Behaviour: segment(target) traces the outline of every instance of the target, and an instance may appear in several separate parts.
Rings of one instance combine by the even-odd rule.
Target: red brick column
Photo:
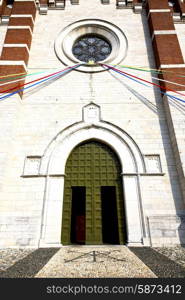
[[[40,4],[39,6],[39,10],[40,14],[45,14],[43,15],[47,14],[48,10],[48,0],[39,0]]]
[[[133,0],[133,8],[135,13],[140,13],[142,9],[142,0]]]
[[[10,5],[7,6],[7,0],[0,0],[0,11],[1,23],[3,24],[7,24],[9,20],[9,18],[11,14],[12,9]]]
[[[31,44],[32,39],[32,35],[34,23],[36,12],[36,6],[34,0],[24,1],[15,0],[13,6],[7,30],[0,60],[0,77],[3,76],[20,73],[26,73],[26,67],[28,62],[29,56],[29,52]],[[6,90],[14,87],[18,87],[24,83],[24,80],[19,82],[6,85],[0,88],[0,94]]]
[[[6,4],[5,0],[2,0],[2,3],[0,0],[0,16],[2,16],[2,14],[6,5]]]
[[[178,40],[173,21],[172,13],[167,0],[148,0],[147,4],[148,20],[152,41],[153,47],[156,63],[157,68],[166,71],[170,71],[176,73],[185,73],[185,66],[184,61]],[[165,73],[159,76],[161,78],[169,81],[173,81],[181,84],[185,84],[185,79],[182,77],[177,77],[172,73]],[[177,90],[184,90],[184,87],[179,86],[168,83],[161,82],[160,84],[166,88]]]
[[[148,0],[147,5],[148,16],[149,15],[148,19],[150,30],[153,41],[153,46],[154,52],[157,68],[158,68],[164,71],[169,71],[173,73],[164,73],[158,77],[160,78],[185,85],[185,78],[176,76],[176,73],[183,74],[185,73],[185,66],[184,61],[173,22],[172,12],[169,8],[167,0]],[[178,111],[171,103],[172,100],[169,97],[165,96],[163,98],[164,108],[166,116],[166,120],[168,125],[171,144],[176,162],[176,166],[179,177],[179,182],[181,187],[182,195],[185,202],[185,171],[184,148],[185,150],[184,134],[185,126],[183,126],[184,115],[179,113]],[[175,90],[181,90],[185,91],[185,87],[179,86],[173,84],[161,82],[160,84],[166,88],[169,88]]]

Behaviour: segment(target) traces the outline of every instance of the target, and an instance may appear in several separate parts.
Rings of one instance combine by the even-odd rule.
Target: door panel
[[[72,187],[72,204],[71,223],[71,241],[72,243],[83,244],[85,243],[85,204],[86,194],[85,187]]]
[[[116,187],[114,186],[102,186],[101,189],[101,193],[102,213],[102,237],[103,243],[108,244],[119,244],[118,223],[117,205],[116,200]]]

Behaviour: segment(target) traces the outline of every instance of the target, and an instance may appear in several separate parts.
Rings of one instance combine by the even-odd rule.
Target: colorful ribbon
[[[34,82],[37,82],[25,88],[17,90],[11,93],[5,95],[1,97],[0,96],[0,100],[1,100],[5,99],[17,93],[19,93],[25,90],[42,83],[48,80],[50,80],[59,77],[64,74],[74,69],[78,68],[81,64],[78,64],[71,67],[68,67],[65,69],[54,73],[43,77],[32,81],[25,84],[19,87],[21,87]],[[11,88],[13,89],[6,90],[9,91],[14,89],[16,88]],[[4,94],[6,92],[5,90]]]

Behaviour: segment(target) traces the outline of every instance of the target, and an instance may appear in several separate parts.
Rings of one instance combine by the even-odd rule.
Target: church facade
[[[131,246],[173,246],[185,243],[185,103],[185,1],[181,0],[168,1],[164,0],[28,0],[0,0],[0,122],[1,126],[0,137],[0,247],[57,247],[62,245],[79,244],[84,245],[121,244]]]

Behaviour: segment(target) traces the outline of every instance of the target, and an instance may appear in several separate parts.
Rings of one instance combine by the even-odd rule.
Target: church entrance
[[[63,245],[74,244],[85,244],[89,245],[108,244],[124,244],[126,241],[126,230],[124,210],[123,191],[121,175],[121,166],[118,157],[110,147],[98,141],[90,140],[79,145],[73,149],[67,161],[65,171],[64,200],[63,206],[62,233],[61,239]]]

